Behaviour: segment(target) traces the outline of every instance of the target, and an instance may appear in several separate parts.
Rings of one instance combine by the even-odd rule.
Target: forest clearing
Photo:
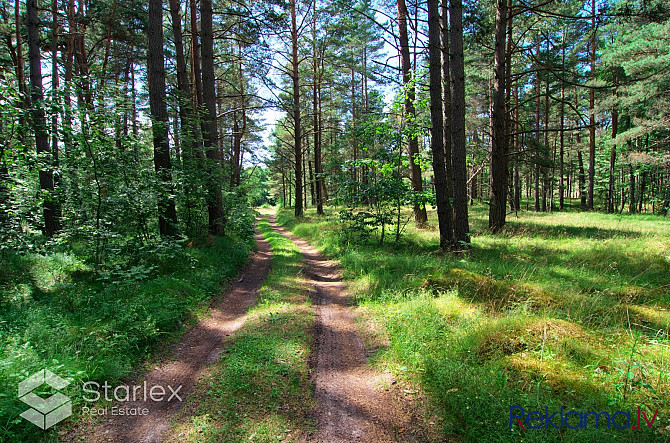
[[[147,0],[1,0],[0,5],[0,442],[488,442],[670,442],[670,6],[666,0]]]

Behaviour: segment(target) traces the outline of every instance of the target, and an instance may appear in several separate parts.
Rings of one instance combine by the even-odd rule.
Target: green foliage
[[[128,251],[118,251],[112,260],[97,269],[71,252],[18,253],[7,252],[0,264],[0,393],[0,440],[13,441],[37,438],[39,429],[17,416],[26,408],[15,397],[17,383],[29,375],[45,367],[74,382],[68,393],[76,406],[81,402],[80,382],[90,380],[114,382],[129,376],[134,368],[155,351],[158,345],[174,338],[207,306],[212,296],[218,295],[222,281],[234,276],[245,262],[252,243],[248,231],[244,236],[204,240],[201,247],[188,246],[180,242],[152,242]]]
[[[400,245],[348,244],[340,233],[343,228],[332,216],[295,221],[288,212],[280,212],[280,221],[341,262],[365,324],[376,326],[386,344],[373,358],[376,364],[425,389],[441,421],[445,437],[471,441],[667,441],[670,386],[668,358],[668,305],[667,276],[670,271],[668,221],[656,216],[626,216],[589,213],[519,214],[499,236],[487,232],[487,207],[477,206],[471,210],[472,250],[464,256],[435,254],[439,242],[435,231],[411,229]],[[559,410],[627,412],[636,417],[638,404],[651,416],[658,407],[658,418],[652,430],[593,429],[569,431],[509,429],[509,407],[515,404],[529,410]]]

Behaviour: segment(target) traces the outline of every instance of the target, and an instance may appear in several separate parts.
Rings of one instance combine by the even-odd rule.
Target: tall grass
[[[0,266],[0,441],[20,441],[55,440],[57,427],[45,433],[18,416],[28,407],[17,399],[17,384],[27,376],[45,368],[72,382],[64,392],[73,398],[73,410],[77,411],[82,399],[81,381],[93,380],[114,382],[132,375],[140,363],[167,342],[173,339],[208,306],[211,297],[220,293],[222,282],[234,276],[245,262],[252,245],[251,236],[213,239],[198,247],[161,243],[138,250],[122,265],[107,267],[104,271],[96,270],[72,253],[6,255]]]
[[[379,246],[376,242],[356,243],[332,215],[320,219],[310,212],[304,220],[294,220],[287,211],[280,212],[280,221],[333,257],[340,260],[357,300],[361,317],[372,323],[382,325],[388,345],[375,356],[375,362],[419,385],[429,394],[444,424],[444,434],[472,441],[666,441],[670,436],[670,348],[670,221],[656,216],[628,216],[573,212],[548,214],[520,213],[501,234],[493,235],[486,231],[486,207],[475,207],[471,209],[472,251],[465,255],[436,254],[438,239],[437,231],[411,229],[399,244]],[[660,410],[652,429],[597,429],[591,424],[585,429],[520,429],[516,423],[510,430],[509,406],[523,406],[525,410],[576,411],[629,411],[637,417],[637,405],[651,417],[656,409]]]

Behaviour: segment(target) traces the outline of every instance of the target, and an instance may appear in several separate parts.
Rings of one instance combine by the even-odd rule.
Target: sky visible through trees
[[[330,255],[349,258],[344,271],[359,275],[347,248],[358,247],[371,256],[396,251],[409,262],[427,252],[437,261],[476,274],[441,275],[448,291],[479,282],[483,291],[512,293],[530,290],[491,282],[489,254],[508,248],[499,258],[525,255],[526,241],[551,242],[556,235],[577,251],[570,239],[603,240],[601,231],[588,224],[601,223],[622,248],[575,298],[605,295],[618,299],[609,318],[639,308],[642,325],[666,335],[667,282],[658,282],[670,256],[663,241],[639,282],[632,276],[615,288],[598,281],[629,275],[618,268],[637,269],[631,238],[653,243],[665,233],[670,205],[670,6],[666,0],[148,0],[0,0],[0,338],[8,343],[2,361],[15,354],[29,359],[31,370],[48,357],[35,348],[56,324],[68,325],[70,345],[87,338],[85,356],[98,363],[103,373],[122,378],[146,356],[165,330],[175,334],[202,309],[223,280],[235,274],[254,245],[253,224],[258,208],[275,207],[283,220],[322,243]],[[553,244],[527,254],[575,282],[592,270],[563,269],[563,258],[552,255],[562,246]],[[95,376],[95,365],[75,357],[62,364],[70,376]],[[122,334],[108,313],[129,302],[118,324],[139,326]],[[18,368],[13,363],[0,373],[2,383],[13,383]],[[434,288],[431,274],[407,290]],[[15,413],[2,414],[4,397],[0,396],[0,423],[14,423]],[[625,401],[634,381],[649,384],[634,374],[621,391]],[[124,360],[116,364],[107,357],[117,345]],[[641,219],[640,227],[618,229],[615,224]],[[78,312],[84,310],[103,326],[92,327]],[[28,320],[53,315],[33,331]],[[384,284],[369,277],[368,295]],[[216,259],[224,263],[220,277],[212,270]],[[555,318],[572,322],[569,307]],[[162,290],[173,295],[163,305],[157,296]],[[147,303],[156,309],[155,317],[143,315]],[[95,337],[114,337],[108,349]],[[127,301],[134,290],[142,294],[136,301]]]

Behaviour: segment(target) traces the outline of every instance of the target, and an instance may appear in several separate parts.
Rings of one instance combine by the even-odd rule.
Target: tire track
[[[305,276],[310,279],[313,289],[311,296],[316,315],[315,336],[311,359],[312,377],[318,406],[314,412],[318,430],[305,440],[309,442],[354,442],[424,441],[425,436],[418,430],[415,414],[388,390],[380,386],[392,384],[392,375],[377,373],[367,366],[368,355],[349,306],[349,296],[339,268],[333,261],[325,259],[316,249],[303,240],[277,225],[275,217],[271,217],[270,224],[275,230],[293,241],[304,256]]]
[[[173,359],[168,359],[134,384],[140,385],[146,382],[147,386],[163,386],[169,395],[168,386],[176,387],[182,385],[179,394],[183,401],[194,389],[197,381],[207,369],[207,365],[219,359],[219,354],[224,348],[229,337],[245,323],[247,310],[256,302],[258,291],[268,274],[270,267],[272,254],[270,245],[259,232],[255,236],[257,250],[251,256],[239,279],[227,292],[221,301],[211,307],[209,315],[187,332],[171,353]],[[172,417],[179,411],[184,401],[158,402],[137,400],[114,405],[129,409],[136,408],[145,408],[150,411],[145,415],[129,416],[114,416],[103,422],[86,429],[77,429],[65,438],[65,441],[109,442],[160,442],[170,426]],[[107,404],[109,410],[113,404]]]

